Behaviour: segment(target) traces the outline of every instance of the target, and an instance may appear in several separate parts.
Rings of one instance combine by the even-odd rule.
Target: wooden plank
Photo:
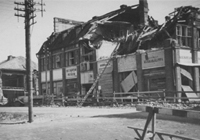
[[[132,71],[121,83],[121,85],[123,89],[123,91],[127,92],[131,90],[129,89],[132,89],[137,83],[137,77],[134,71]]]
[[[159,136],[163,135],[161,136],[167,136],[171,138],[176,138],[184,140],[198,140],[200,139],[188,137],[180,135],[171,134],[162,132],[154,132]]]
[[[128,126],[128,128],[133,129],[134,129],[134,130],[139,138],[139,140],[142,138],[141,134],[137,131],[142,131],[144,130],[140,128],[132,127]]]
[[[147,132],[148,131],[148,127],[151,121],[153,116],[154,116],[154,112],[152,108],[149,112],[148,117],[145,124],[143,134],[142,132],[142,136],[141,140],[144,140]]]
[[[181,68],[181,74],[183,75],[192,81],[193,81],[193,79],[190,73],[184,69]]]
[[[200,99],[191,99],[189,98],[194,97],[198,98],[197,94],[195,93],[194,92],[191,88],[192,87],[188,86],[182,85],[182,89],[185,91],[193,91],[193,93],[189,93],[185,92],[185,94],[188,98],[189,101],[200,101]]]

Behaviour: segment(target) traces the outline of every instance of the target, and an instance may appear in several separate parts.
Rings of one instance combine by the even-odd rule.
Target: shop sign
[[[142,55],[142,69],[147,69],[160,67],[164,67],[165,65],[164,50],[158,50],[160,51],[155,51],[144,53]]]
[[[136,62],[136,55],[134,54],[130,54],[132,55],[128,55],[118,58],[118,72],[132,71],[137,69]]]
[[[71,67],[68,67],[65,69],[66,73],[66,79],[72,79],[77,78],[77,67],[75,66]]]
[[[56,80],[62,80],[62,69],[56,69],[54,70],[53,71],[53,78],[54,82]]]
[[[181,49],[179,51],[180,58],[179,56],[179,62],[182,63],[192,63],[192,55],[191,50],[187,50]],[[198,52],[198,62],[200,65],[200,52]]]
[[[106,65],[108,60],[107,58],[106,60],[102,60],[98,61],[98,73],[102,71]],[[110,61],[105,70],[104,73],[111,73],[113,69],[113,65],[112,61]]]
[[[190,50],[185,50],[181,49],[179,50],[179,54],[180,58],[179,56],[179,62],[182,63],[192,63],[192,55]]]

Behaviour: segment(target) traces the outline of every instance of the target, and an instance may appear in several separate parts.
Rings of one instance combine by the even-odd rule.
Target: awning
[[[195,67],[200,67],[200,64],[198,63],[185,63],[177,62],[178,65],[186,66]]]

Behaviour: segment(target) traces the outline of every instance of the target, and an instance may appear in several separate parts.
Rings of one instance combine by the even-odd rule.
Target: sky
[[[44,4],[45,2],[43,17],[41,16],[41,12],[35,12],[36,16],[35,20],[37,23],[31,26],[31,58],[33,62],[38,62],[36,55],[43,43],[50,36],[53,31],[53,18],[56,17],[73,20],[86,22],[91,19],[95,16],[100,16],[114,10],[119,9],[120,5],[124,4],[129,6],[134,5],[139,3],[139,0],[43,0]],[[18,6],[13,2],[24,2],[24,0],[0,0],[0,62],[7,59],[7,56],[11,55],[16,56],[26,56],[25,49],[25,39],[24,18],[20,17],[19,18],[14,15],[18,12],[14,8]],[[149,15],[153,17],[154,19],[159,21],[159,24],[163,24],[165,16],[174,11],[174,8],[182,6],[187,6],[189,5],[200,8],[200,0],[148,0],[149,11]],[[34,0],[34,2],[41,2],[41,0]],[[37,6],[34,7],[38,9],[42,7],[36,5]],[[24,8],[23,6],[19,6],[19,8]],[[18,14],[24,14],[22,11]]]

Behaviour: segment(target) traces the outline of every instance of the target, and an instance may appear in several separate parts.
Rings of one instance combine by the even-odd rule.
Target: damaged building
[[[138,5],[129,6],[121,5],[120,9],[113,11],[101,16],[96,16],[84,23],[80,22],[71,28],[59,32],[55,32],[45,41],[37,54],[39,65],[39,84],[40,94],[53,94],[58,95],[63,94],[68,97],[76,97],[78,92],[82,97],[85,96],[100,72],[106,66],[105,70],[98,82],[96,88],[100,89],[104,97],[112,97],[114,92],[129,92],[166,90],[166,96],[173,97],[176,95],[180,96],[185,95],[196,97],[199,95],[195,93],[188,95],[187,93],[183,94],[175,91],[199,91],[199,58],[200,18],[199,9],[189,6],[177,8],[166,17],[166,22],[161,25],[148,14],[149,8],[146,0],[140,0]],[[107,65],[108,60],[109,64]]]

